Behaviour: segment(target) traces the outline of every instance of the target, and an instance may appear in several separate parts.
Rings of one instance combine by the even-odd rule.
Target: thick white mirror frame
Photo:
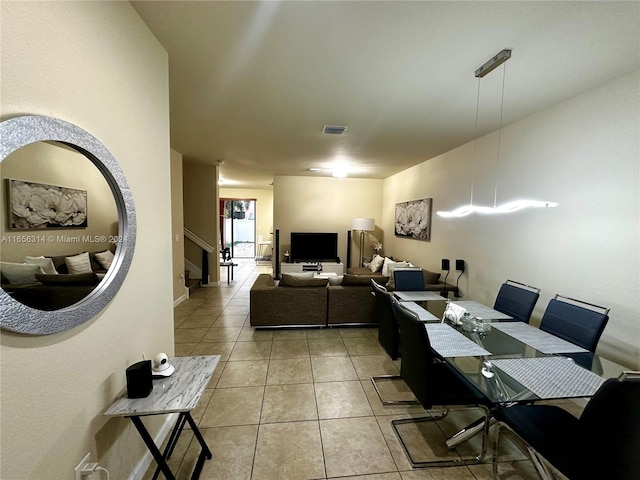
[[[105,308],[114,297],[123,283],[132,261],[136,236],[136,219],[133,198],[123,173],[115,159],[102,143],[86,131],[68,122],[56,118],[41,116],[23,116],[0,122],[0,163],[13,152],[22,147],[36,142],[55,141],[63,143],[86,156],[100,171],[112,190],[118,213],[118,232],[120,241],[117,246],[113,262],[100,284],[87,296],[76,304],[54,311],[46,311],[35,309],[15,300],[6,292],[0,289],[0,327],[13,332],[35,335],[47,335],[61,332],[74,328],[89,320]]]

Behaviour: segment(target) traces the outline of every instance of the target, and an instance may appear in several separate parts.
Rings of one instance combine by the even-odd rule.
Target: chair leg
[[[383,375],[379,376],[372,376],[371,381],[381,401],[383,406],[396,405],[420,405],[419,401],[414,397],[411,399],[385,400],[382,395],[376,382],[377,381],[385,381],[400,380],[402,376],[398,375]]]
[[[447,407],[451,410],[459,410],[471,408],[482,408],[484,417],[482,432],[483,432],[481,450],[478,455],[470,457],[461,457],[457,459],[447,460],[425,461],[418,461],[414,460],[398,429],[398,425],[440,420],[448,413],[448,409],[443,415],[436,417],[427,417],[400,419],[391,421],[392,427],[402,446],[413,468],[421,468],[439,466],[454,466],[464,464],[466,465],[480,463],[486,454],[490,412],[487,407],[478,405],[472,405],[459,408]]]
[[[524,454],[528,456],[533,465],[540,480],[554,480],[557,478],[550,470],[546,461],[531,447],[506,425],[496,422],[496,435],[492,463],[493,478],[496,480],[500,480],[500,476],[498,471],[499,463],[498,459],[499,455],[499,443],[500,435],[503,430],[508,433],[513,442]]]

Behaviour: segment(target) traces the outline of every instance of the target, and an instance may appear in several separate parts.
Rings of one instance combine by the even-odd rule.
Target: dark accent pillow
[[[425,285],[433,284],[437,284],[439,280],[441,275],[440,273],[436,273],[425,270],[423,270],[423,274],[424,280]]]
[[[79,285],[92,286],[96,285],[101,281],[98,275],[94,273],[82,273],[80,274],[62,274],[56,275],[40,274],[36,274],[36,279],[45,285]]]
[[[363,276],[359,275],[345,274],[343,277],[342,286],[370,286],[372,278],[377,284],[385,285],[388,281],[390,277],[382,276]]]
[[[54,266],[56,270],[59,274],[67,274],[69,273],[65,260],[66,256],[53,256],[49,258],[51,258],[53,262]]]
[[[282,275],[278,286],[285,287],[326,287],[328,280],[327,278],[301,278],[293,275],[283,274]]]

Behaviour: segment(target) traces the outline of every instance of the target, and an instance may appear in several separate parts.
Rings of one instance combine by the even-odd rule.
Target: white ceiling
[[[133,6],[169,54],[171,144],[186,160],[211,163],[224,160],[220,175],[229,186],[267,188],[275,175],[326,175],[306,171],[313,166],[329,168],[342,161],[350,177],[383,178],[447,151],[498,127],[504,73],[504,125],[538,111],[640,67],[640,2],[521,2],[298,1],[294,2],[194,1],[132,1]],[[513,50],[511,60],[478,82],[474,70],[506,47]],[[322,135],[323,124],[349,125],[344,136]]]

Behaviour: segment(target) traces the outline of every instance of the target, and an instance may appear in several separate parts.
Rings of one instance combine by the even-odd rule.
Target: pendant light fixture
[[[506,64],[503,68],[502,90],[501,97],[500,116],[498,134],[498,151],[496,163],[496,170],[494,192],[494,207],[473,205],[474,168],[476,139],[478,128],[480,88],[480,79],[504,63],[511,58],[511,49],[504,49],[480,67],[475,72],[475,77],[478,78],[478,85],[474,141],[474,153],[472,161],[472,173],[470,201],[469,205],[462,206],[452,211],[438,211],[436,215],[445,218],[463,217],[475,213],[488,214],[511,213],[527,208],[544,207],[556,207],[558,203],[546,201],[522,199],[509,202],[498,206],[497,203],[498,179],[498,170],[500,159],[502,125],[504,101],[504,91],[506,72]]]

